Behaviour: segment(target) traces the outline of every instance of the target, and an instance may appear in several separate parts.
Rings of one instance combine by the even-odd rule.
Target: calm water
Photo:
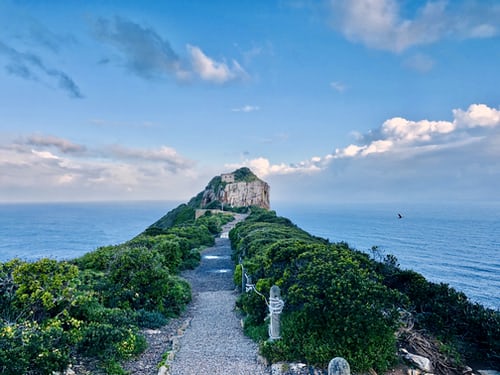
[[[71,259],[93,250],[100,246],[118,244],[126,241],[140,233],[170,210],[179,204],[174,202],[128,202],[124,203],[82,203],[40,204],[0,204],[0,262],[17,257],[27,260],[34,260],[43,257],[48,257],[58,259]]]
[[[473,300],[496,309],[500,309],[500,205],[417,205],[402,207],[383,205],[353,205],[309,206],[293,204],[273,203],[273,208],[278,214],[289,218],[300,227],[315,235],[329,239],[333,242],[346,241],[353,247],[366,252],[373,246],[377,246],[387,254],[392,254],[397,257],[402,268],[412,269],[423,274],[427,279],[437,282],[444,282],[464,292]],[[43,257],[66,259],[77,257],[100,246],[122,243],[137,235],[171,209],[177,206],[179,202],[129,202],[123,203],[21,204],[0,204],[0,262],[16,257],[28,260],[34,260]],[[399,211],[404,215],[403,219],[396,218]]]
[[[460,205],[414,205],[405,207],[389,205],[334,205],[327,207],[274,204],[273,208],[278,214],[289,218],[300,227],[312,234],[325,238],[329,238],[331,242],[346,241],[351,247],[370,253],[371,246],[377,246],[386,254],[393,254],[398,258],[400,266],[405,269],[412,269],[422,274],[430,281],[446,283],[458,290],[463,291],[471,299],[488,307],[500,309],[500,204]],[[403,215],[403,219],[398,219],[398,213]]]

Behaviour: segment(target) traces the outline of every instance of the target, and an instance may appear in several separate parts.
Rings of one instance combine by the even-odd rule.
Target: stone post
[[[329,364],[328,367],[328,375],[350,375],[350,367],[348,363],[345,359],[340,357],[335,357],[337,358],[332,359]]]
[[[270,318],[269,329],[269,340],[272,341],[280,339],[280,315],[282,311],[284,304],[283,300],[281,298],[280,289],[277,285],[273,285],[270,290],[269,307]]]
[[[245,293],[246,289],[245,272],[245,270],[242,262],[240,262],[241,268],[242,277],[241,284],[241,293]]]

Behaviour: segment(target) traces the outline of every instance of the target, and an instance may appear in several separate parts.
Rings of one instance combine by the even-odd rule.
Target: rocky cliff
[[[232,173],[224,174],[213,178],[203,192],[200,208],[240,207],[257,206],[266,209],[270,209],[270,188],[268,184],[260,179],[247,168],[240,168]]]
[[[240,168],[231,173],[222,174],[213,178],[205,188],[205,189],[194,197],[186,204],[182,204],[169,212],[152,225],[149,230],[154,230],[154,228],[166,229],[178,224],[188,222],[194,221],[196,217],[196,212],[203,214],[205,210],[218,210],[218,209],[239,211],[250,206],[257,206],[266,209],[270,209],[270,188],[268,184],[260,179],[248,168]]]

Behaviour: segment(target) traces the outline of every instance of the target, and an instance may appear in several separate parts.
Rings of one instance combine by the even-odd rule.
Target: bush
[[[475,360],[479,359],[489,361],[496,366],[500,365],[500,318],[500,313],[469,301],[465,294],[454,289],[443,283],[438,284],[427,281],[423,276],[413,271],[395,268],[392,273],[385,276],[384,283],[388,286],[405,294],[408,298],[408,302],[403,306],[414,314],[416,328],[427,331],[454,345],[465,358]]]
[[[244,223],[240,223],[230,234],[234,250],[233,257],[243,257],[243,266],[257,282],[257,288],[265,295],[273,283],[279,286],[286,301],[282,315],[281,333],[282,339],[271,343],[261,344],[262,354],[271,360],[302,361],[325,367],[334,356],[344,356],[357,372],[371,369],[384,370],[394,361],[396,349],[394,333],[397,317],[394,305],[400,296],[378,282],[379,278],[371,269],[367,256],[353,250],[343,243],[336,244],[311,236],[297,227],[287,219],[276,217],[275,212],[261,212],[257,210]],[[254,293],[244,293],[239,300],[239,305],[247,316],[245,320],[245,332],[254,338],[264,340],[267,332],[265,320],[267,313],[267,308],[262,298]]]
[[[46,259],[42,259],[32,263],[23,263],[14,269],[12,273],[14,282],[17,286],[13,303],[18,309],[28,314],[32,314],[34,320],[40,322],[47,318],[55,316],[70,304],[77,285],[78,268],[66,262],[58,262],[54,260]]]
[[[137,311],[136,319],[137,321],[137,325],[141,328],[148,328],[152,329],[159,328],[167,324],[168,320],[164,315],[159,312],[155,311],[147,311],[143,309]]]
[[[146,342],[143,336],[139,335],[136,329],[132,327],[116,326],[108,322],[94,322],[87,323],[83,329],[83,337],[79,344],[78,350],[85,355],[96,357],[102,360],[120,360],[127,359],[142,352],[146,347]]]
[[[394,333],[398,324],[398,308],[412,312],[416,329],[424,330],[438,337],[450,353],[460,352],[466,358],[488,360],[494,367],[500,363],[500,313],[469,302],[465,295],[444,284],[430,283],[421,275],[413,271],[401,270],[395,256],[379,254],[379,261],[370,259],[368,255],[350,248],[347,243],[332,244],[327,240],[311,236],[298,228],[287,219],[277,217],[274,212],[255,209],[246,221],[238,224],[230,233],[234,261],[242,258],[244,270],[257,282],[257,289],[266,294],[273,283],[280,286],[285,303],[281,319],[281,340],[273,342],[261,342],[261,352],[270,360],[304,361],[324,367],[333,356],[344,356],[352,365],[354,371],[361,372],[371,368],[382,371],[388,368],[395,358],[396,346]],[[264,340],[267,310],[264,301],[254,293],[245,293],[238,299],[238,306],[245,314],[245,332],[254,339]],[[241,284],[241,265],[235,270],[235,285]]]
[[[0,325],[0,373],[8,375],[27,374],[51,374],[55,371],[62,371],[67,365],[69,361],[71,350],[70,340],[60,325],[55,321],[42,326],[35,322],[26,322],[21,324],[5,325]]]
[[[123,248],[109,265],[109,278],[114,287],[107,294],[107,304],[112,307],[131,308],[136,310],[143,309],[150,311],[157,311],[167,315],[178,314],[190,299],[190,291],[189,284],[179,278],[172,276],[164,265],[164,258],[158,251],[141,248]]]

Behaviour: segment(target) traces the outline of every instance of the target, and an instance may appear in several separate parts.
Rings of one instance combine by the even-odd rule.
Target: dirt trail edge
[[[145,332],[149,347],[141,357],[125,366],[131,374],[146,375],[180,375],[203,374],[262,375],[269,374],[269,370],[257,360],[258,346],[243,334],[239,318],[234,309],[237,294],[234,290],[233,277],[234,264],[231,259],[231,248],[227,233],[236,223],[245,219],[247,215],[235,214],[235,220],[223,227],[221,237],[216,239],[215,246],[203,250],[201,263],[195,270],[185,271],[182,275],[192,286],[193,300],[184,314],[160,330],[149,330]],[[166,359],[165,366],[158,370],[158,364]]]

